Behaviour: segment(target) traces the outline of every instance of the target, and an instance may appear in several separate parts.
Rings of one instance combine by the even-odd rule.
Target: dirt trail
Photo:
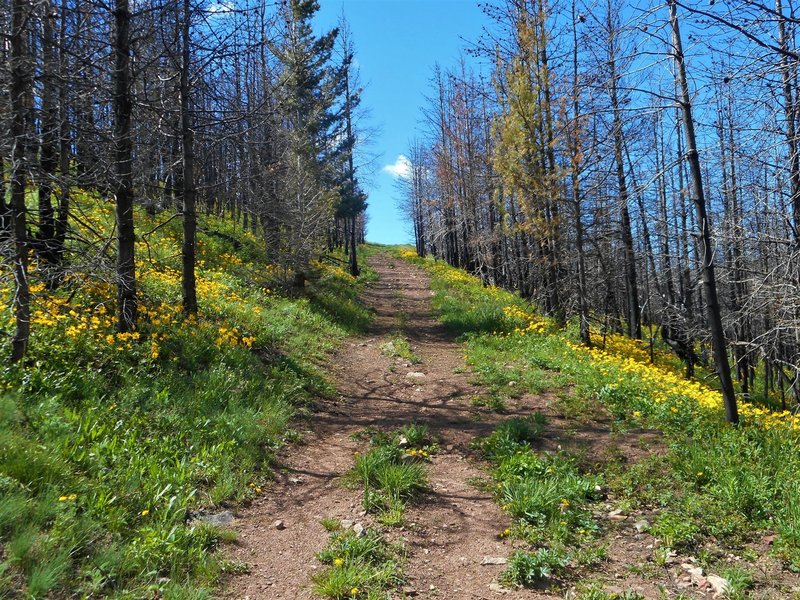
[[[353,454],[365,446],[350,435],[369,426],[390,431],[415,421],[426,424],[438,438],[442,450],[434,456],[428,472],[432,491],[406,511],[406,527],[386,531],[391,539],[405,539],[408,552],[406,591],[418,598],[439,598],[469,600],[499,597],[490,587],[503,567],[479,564],[485,556],[506,557],[512,549],[496,535],[508,524],[508,519],[486,493],[479,492],[467,481],[484,474],[470,458],[469,442],[490,431],[498,416],[470,406],[470,399],[481,391],[460,368],[463,364],[460,347],[434,317],[430,304],[431,293],[427,276],[417,267],[381,254],[372,258],[371,265],[381,277],[365,291],[363,300],[377,312],[368,336],[349,340],[334,359],[331,369],[342,400],[324,404],[311,420],[314,430],[306,435],[306,444],[292,449],[273,489],[240,513],[237,527],[241,538],[231,556],[250,565],[250,573],[232,578],[225,594],[230,598],[271,599],[312,598],[310,576],[320,566],[313,555],[326,544],[327,535],[319,520],[325,517],[349,519],[373,526],[371,517],[362,513],[360,492],[343,488],[336,480],[353,465]],[[412,365],[401,359],[384,356],[380,346],[399,330],[409,340],[421,363]],[[507,593],[504,598],[537,598],[536,591]],[[282,520],[286,529],[276,529],[274,521]]]

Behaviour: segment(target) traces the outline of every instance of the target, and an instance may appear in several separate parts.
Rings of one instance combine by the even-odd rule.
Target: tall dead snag
[[[784,100],[784,115],[786,127],[785,134],[788,148],[791,191],[791,201],[792,221],[794,232],[795,244],[800,246],[800,155],[798,145],[796,128],[797,110],[797,103],[792,74],[792,66],[790,65],[786,29],[786,18],[784,14],[781,0],[776,0],[775,6],[778,28],[778,41],[781,52],[780,59],[780,67]]]
[[[183,231],[182,254],[182,295],[183,309],[186,314],[196,314],[198,310],[195,267],[196,259],[196,231],[197,227],[196,206],[196,191],[194,177],[194,135],[192,127],[190,108],[191,85],[189,75],[191,60],[190,0],[183,0],[183,9],[181,33],[182,47],[180,81],[180,100],[183,171],[181,197],[182,195]]]
[[[623,241],[626,300],[626,317],[627,333],[629,337],[638,339],[642,338],[641,315],[635,253],[629,204],[629,194],[624,161],[624,143],[618,83],[620,78],[616,65],[617,57],[617,41],[618,29],[614,19],[617,9],[612,2],[608,2],[607,12],[609,90],[613,120],[613,145],[619,196],[621,237]]]
[[[722,391],[726,420],[731,423],[738,423],[738,411],[727,352],[727,346],[721,316],[717,290],[714,262],[714,254],[702,180],[702,171],[697,148],[691,102],[683,53],[675,0],[668,0],[672,33],[673,55],[676,67],[676,82],[678,89],[678,102],[681,108],[686,140],[686,157],[689,164],[693,198],[697,219],[701,249],[703,295],[705,300],[707,317],[710,331],[715,364]]]
[[[115,0],[113,15],[115,24],[115,33],[113,45],[114,58],[113,87],[114,140],[115,144],[115,179],[114,186],[117,230],[117,316],[116,329],[121,332],[134,331],[137,323],[137,304],[134,254],[135,250],[135,236],[134,232],[132,164],[133,147],[131,133],[131,115],[132,111],[130,69],[130,23],[131,17],[128,0]]]
[[[583,167],[583,156],[580,139],[582,128],[582,118],[580,108],[580,81],[578,67],[578,47],[576,2],[573,0],[571,4],[573,49],[572,60],[573,75],[572,90],[572,128],[568,130],[571,165],[570,173],[571,177],[572,197],[574,211],[575,241],[577,256],[577,284],[579,315],[580,323],[579,329],[582,343],[587,346],[591,345],[589,314],[587,291],[583,225],[582,216],[580,179],[580,172]]]
[[[31,92],[30,61],[27,42],[27,24],[30,6],[26,0],[12,0],[11,60],[11,76],[10,87],[12,119],[10,129],[12,148],[10,213],[14,247],[13,258],[16,289],[13,301],[13,308],[15,319],[15,331],[12,338],[11,362],[18,362],[25,354],[30,336],[30,294],[28,282],[28,271],[25,190],[26,186],[26,154],[28,98]]]

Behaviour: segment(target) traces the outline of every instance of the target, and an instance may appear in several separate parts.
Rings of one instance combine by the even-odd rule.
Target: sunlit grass
[[[295,299],[281,293],[282,274],[267,266],[262,239],[224,219],[201,215],[198,239],[198,279],[199,315],[187,317],[180,311],[180,220],[163,213],[152,218],[137,208],[137,268],[141,320],[135,334],[115,333],[112,264],[103,256],[90,260],[91,249],[74,240],[69,248],[70,274],[56,291],[48,290],[34,264],[31,275],[32,333],[27,359],[0,374],[0,519],[0,589],[7,580],[20,597],[59,596],[68,591],[82,597],[139,597],[204,598],[223,569],[212,550],[232,540],[228,532],[191,523],[190,513],[201,508],[209,511],[262,494],[272,457],[286,441],[297,437],[291,425],[314,395],[332,391],[319,365],[349,332],[364,328],[372,316],[356,299],[360,283],[330,263],[317,263],[307,296]],[[113,205],[78,191],[74,195],[76,239],[109,234],[113,229]],[[7,284],[0,292],[5,300],[0,319],[8,323],[10,288]]]

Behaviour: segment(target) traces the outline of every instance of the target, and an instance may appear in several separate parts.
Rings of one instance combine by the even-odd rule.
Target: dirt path
[[[498,597],[490,587],[502,567],[480,564],[485,556],[506,557],[511,547],[497,537],[509,520],[487,494],[477,491],[468,481],[483,474],[470,458],[469,443],[477,436],[487,433],[498,419],[497,415],[470,406],[470,399],[481,392],[462,371],[463,363],[460,348],[432,314],[428,277],[415,266],[378,254],[370,262],[381,278],[364,293],[364,300],[377,314],[368,336],[350,340],[334,359],[332,369],[342,400],[327,404],[312,418],[314,431],[307,434],[307,444],[293,449],[272,490],[238,516],[240,540],[231,557],[249,564],[250,573],[233,578],[227,587],[227,598],[274,599],[312,598],[309,576],[320,566],[313,555],[326,544],[327,535],[319,520],[325,517],[355,520],[371,526],[373,520],[362,512],[360,492],[341,487],[336,479],[353,465],[353,453],[365,447],[350,436],[368,426],[391,431],[412,422],[425,423],[438,438],[442,450],[434,456],[428,472],[432,490],[422,501],[408,507],[405,528],[386,531],[391,539],[403,538],[408,548],[406,593],[416,597],[467,600]],[[414,365],[382,354],[381,345],[401,330],[422,362]],[[507,593],[506,598],[538,596],[534,591]],[[281,520],[286,529],[275,528],[275,520]]]

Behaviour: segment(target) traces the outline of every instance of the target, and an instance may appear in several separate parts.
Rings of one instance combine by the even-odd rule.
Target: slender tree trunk
[[[67,0],[61,0],[61,17],[59,37],[59,158],[60,191],[58,202],[58,209],[55,226],[55,233],[58,265],[62,264],[67,232],[70,197],[70,164],[71,152],[68,95],[68,53],[66,47],[67,21]]]
[[[580,180],[581,159],[580,138],[581,128],[580,105],[580,90],[579,83],[576,2],[573,0],[571,6],[572,13],[573,55],[572,59],[573,73],[572,101],[573,121],[571,147],[571,179],[574,213],[575,239],[578,262],[577,266],[578,272],[577,284],[579,315],[580,324],[579,329],[581,342],[587,346],[591,345],[589,314],[586,283],[586,275],[584,241],[584,231],[582,217]]]
[[[57,262],[57,254],[55,235],[55,214],[52,201],[53,184],[58,160],[57,154],[58,148],[59,128],[58,109],[56,105],[56,63],[54,53],[54,23],[55,15],[49,2],[44,6],[43,25],[42,56],[41,140],[39,165],[38,208],[39,212],[38,253],[45,264],[51,267]],[[53,281],[52,273],[46,278]]]
[[[711,335],[715,364],[722,391],[726,420],[731,423],[738,423],[738,410],[730,370],[725,337],[718,298],[714,262],[714,254],[703,186],[701,166],[697,149],[691,103],[678,20],[675,0],[668,0],[672,32],[673,54],[677,69],[676,76],[680,94],[679,103],[681,107],[686,136],[687,158],[690,168],[694,201],[701,242],[702,256],[702,277],[707,317]]]
[[[190,96],[191,92],[189,76],[191,55],[190,41],[190,0],[183,0],[183,19],[181,32],[182,44],[182,51],[180,83],[181,132],[183,162],[182,191],[183,234],[182,253],[182,295],[183,309],[186,314],[196,314],[198,310],[195,267],[196,257],[196,230],[197,226],[196,209],[196,193],[194,175],[194,134],[192,127],[190,108]]]
[[[130,68],[130,13],[128,0],[115,0],[113,16],[115,21],[114,51],[115,63],[113,75],[114,89],[112,101],[114,117],[115,155],[115,172],[116,217],[118,233],[117,242],[117,310],[116,329],[121,332],[135,331],[137,324],[137,309],[135,263],[135,240],[133,207],[134,201],[132,176],[133,148],[131,133],[131,116],[132,110]]]
[[[613,118],[613,140],[619,196],[621,224],[621,234],[624,251],[624,263],[625,279],[627,332],[629,337],[638,339],[642,337],[641,322],[641,311],[639,303],[636,262],[630,213],[628,205],[629,197],[624,161],[624,146],[621,115],[617,84],[619,79],[616,70],[616,43],[615,36],[616,30],[612,21],[612,5],[609,1],[608,10],[609,50],[610,90]]]
[[[800,158],[796,128],[797,109],[796,102],[796,94],[793,87],[789,58],[783,53],[780,60],[780,67],[782,79],[782,89],[784,97],[784,116],[786,123],[786,136],[789,158],[789,169],[791,193],[790,203],[792,212],[792,220],[794,229],[795,245],[800,246]],[[780,47],[785,53],[788,49],[785,20],[782,7],[782,0],[775,0],[775,11],[777,15],[779,42]]]
[[[26,148],[27,99],[31,90],[30,69],[30,59],[27,42],[27,24],[31,7],[26,0],[12,0],[11,65],[10,97],[12,110],[10,131],[12,142],[11,187],[10,209],[11,223],[14,240],[14,275],[16,288],[13,303],[13,308],[15,319],[15,331],[12,338],[11,362],[18,362],[26,354],[30,333],[30,296],[28,276],[25,189],[26,185]]]

